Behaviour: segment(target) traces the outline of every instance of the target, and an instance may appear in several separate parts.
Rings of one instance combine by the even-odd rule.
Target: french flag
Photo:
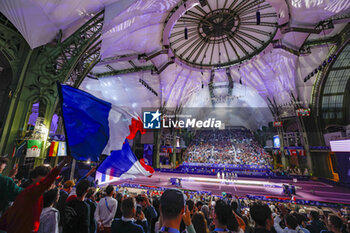
[[[105,179],[102,174],[101,182],[108,181],[112,179],[112,177],[118,177],[121,179],[130,178],[134,178],[138,176],[146,176],[150,177],[154,173],[154,169],[150,166],[146,165],[143,158],[138,160],[135,155],[132,151],[127,140],[125,140],[122,149],[117,151],[112,151],[111,155],[106,158],[103,162],[98,168],[97,171],[101,173],[106,174]]]
[[[69,152],[76,160],[83,160],[98,161],[101,154],[110,155],[103,162],[98,170],[103,173],[120,177],[125,173],[126,178],[128,172],[134,176],[143,175],[150,176],[154,172],[153,168],[138,160],[131,150],[129,145],[125,139],[133,139],[138,131],[145,133],[141,119],[136,114],[132,114],[123,108],[117,107],[88,93],[70,86],[58,84],[58,87],[61,101],[62,111]],[[116,164],[114,160],[119,161]]]

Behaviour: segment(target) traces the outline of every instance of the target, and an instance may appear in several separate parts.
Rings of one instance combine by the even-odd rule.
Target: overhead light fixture
[[[256,18],[257,22],[255,23],[258,25],[260,25],[261,21],[261,15],[259,10],[260,6],[259,4],[258,7],[258,8],[256,12]]]
[[[186,41],[188,38],[188,31],[187,27],[185,27],[184,32],[184,37]]]
[[[202,7],[206,6],[208,4],[207,0],[199,0],[199,2],[201,6]]]

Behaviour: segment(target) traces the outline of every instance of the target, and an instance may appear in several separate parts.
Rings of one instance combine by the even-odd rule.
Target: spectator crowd
[[[7,164],[7,159],[0,157],[0,202],[1,206],[0,231],[11,233],[27,233],[32,232],[49,233],[70,232],[81,233],[151,233],[164,232],[175,233],[182,232],[193,233],[224,232],[249,233],[350,233],[349,213],[347,208],[337,209],[322,209],[315,207],[308,207],[291,204],[285,204],[270,202],[255,201],[233,197],[224,193],[220,197],[206,194],[194,195],[185,194],[177,189],[170,189],[149,195],[145,193],[137,194],[128,193],[127,190],[117,190],[115,186],[109,185],[102,189],[94,187],[85,177],[79,180],[76,184],[69,179],[62,184],[57,183],[57,177],[64,165],[70,162],[70,157],[67,157],[53,169],[48,166],[38,166],[30,172],[30,178],[19,187],[10,177],[1,174]],[[94,170],[92,169],[86,176],[90,175]],[[15,174],[15,171],[9,174]]]
[[[249,130],[233,129],[226,129],[224,130],[203,130],[197,131],[195,137],[187,149],[185,156],[186,162],[201,163],[223,164],[254,165],[272,165],[272,158],[269,154],[265,152],[261,145],[255,140],[253,135]]]

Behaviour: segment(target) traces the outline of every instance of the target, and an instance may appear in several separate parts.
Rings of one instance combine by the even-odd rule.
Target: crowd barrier
[[[309,200],[299,199],[294,199],[294,201],[292,197],[278,197],[268,196],[250,195],[246,195],[246,197],[239,197],[240,200],[249,199],[247,200],[258,201],[256,200],[270,202],[287,203],[291,203],[301,205],[314,206],[319,207],[340,208],[344,206],[350,206],[350,205],[342,203],[336,203],[322,202]],[[136,184],[123,183],[118,186],[121,187],[140,189],[143,189],[151,191],[157,191],[161,193],[170,188],[152,186],[148,186]],[[212,192],[202,191],[183,190],[185,194],[193,195],[197,194],[198,195],[212,195]],[[219,196],[217,197],[221,197],[223,196]]]
[[[222,164],[200,163],[189,163],[185,162],[178,167],[174,169],[165,168],[155,169],[161,172],[173,173],[184,174],[205,175],[209,175],[216,176],[218,172],[227,174],[230,173],[230,175],[234,174],[238,177],[263,178],[282,179],[294,180],[292,179],[305,180],[309,180],[310,176],[298,175],[292,175],[284,173],[274,173],[271,166],[263,165],[250,165]]]
[[[257,200],[271,202],[287,203],[291,203],[300,205],[304,205],[320,207],[339,208],[343,207],[344,206],[350,206],[349,204],[341,203],[335,203],[323,202],[308,200],[298,199],[294,200],[293,201],[291,197],[285,197],[279,198],[281,197],[262,196],[251,195],[247,195],[247,198],[250,200]]]

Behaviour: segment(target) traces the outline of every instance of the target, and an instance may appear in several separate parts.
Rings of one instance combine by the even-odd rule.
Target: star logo
[[[153,112],[149,111],[145,111],[143,114],[143,118],[144,126],[145,129],[160,129],[160,124],[161,126],[160,119],[161,114],[158,109],[157,111]]]
[[[161,116],[161,112],[160,114],[158,109],[155,113],[151,113],[151,114],[153,117],[151,121],[152,122],[157,119]]]

